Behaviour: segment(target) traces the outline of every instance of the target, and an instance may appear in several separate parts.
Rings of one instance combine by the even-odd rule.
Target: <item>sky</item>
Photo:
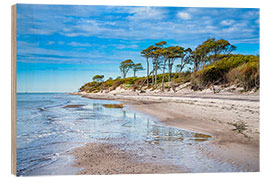
[[[144,58],[140,56],[140,51],[155,43],[162,41],[167,41],[168,46],[178,46],[194,48],[209,38],[225,39],[237,47],[235,54],[259,54],[259,9],[241,8],[204,8],[160,7],[113,6],[59,5],[41,5],[19,4],[17,6],[17,92],[72,92],[77,91],[84,83],[92,81],[92,77],[97,74],[101,74],[105,76],[105,80],[111,77],[115,78],[121,75],[119,67],[120,63],[127,59],[131,59],[136,63],[142,63],[146,69],[146,63]],[[144,70],[137,73],[138,76],[145,76],[146,71]],[[132,76],[134,72],[130,71],[127,76]]]

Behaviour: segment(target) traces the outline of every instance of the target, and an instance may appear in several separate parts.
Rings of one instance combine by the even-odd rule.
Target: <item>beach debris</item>
[[[124,104],[103,104],[104,107],[109,108],[123,108],[124,106]]]
[[[145,90],[141,90],[140,93],[146,93],[146,91]]]

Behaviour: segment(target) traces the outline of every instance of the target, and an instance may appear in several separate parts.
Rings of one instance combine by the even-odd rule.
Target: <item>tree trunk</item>
[[[162,92],[164,92],[164,76],[165,70],[166,60],[164,61],[163,70],[162,83]]]
[[[155,89],[157,86],[157,68],[158,64],[156,62],[155,71]]]
[[[217,55],[219,54],[218,51],[215,51],[214,54],[214,58],[213,62],[211,62],[211,61],[210,59],[210,63],[212,63],[217,61]]]
[[[199,64],[198,61],[199,63],[198,59],[195,59],[194,64],[194,72],[197,72]]]
[[[170,58],[168,61],[168,66],[169,76],[168,80],[170,83],[171,79],[171,69],[170,65],[171,67]]]
[[[155,68],[154,64],[153,62],[153,67],[152,80],[152,86],[154,86],[154,80]]]
[[[183,58],[181,58],[181,62],[179,70],[179,80],[181,77],[181,73],[184,67],[184,63],[183,65],[184,61],[183,63]]]
[[[169,69],[169,82],[171,82],[171,78],[172,68],[172,64],[170,64]]]
[[[134,77],[136,77],[136,71],[134,71]]]
[[[180,65],[179,76],[179,80],[181,80],[181,78],[182,74],[181,74],[184,67],[183,65]]]
[[[149,62],[147,57],[146,61],[147,59],[147,87],[149,87]]]
[[[194,72],[197,72],[198,67],[198,63],[196,61],[195,64]]]

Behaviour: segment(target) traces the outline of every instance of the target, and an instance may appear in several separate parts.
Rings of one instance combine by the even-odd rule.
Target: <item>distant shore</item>
[[[70,94],[79,95],[86,98],[97,99],[115,100],[124,102],[130,105],[129,108],[133,108],[140,112],[153,116],[163,124],[193,131],[211,134],[213,138],[208,149],[201,149],[202,153],[211,158],[231,164],[245,171],[259,171],[259,138],[260,134],[259,127],[259,92],[246,94],[234,93],[224,93],[216,94],[210,92],[200,92],[176,94],[172,93],[160,93],[156,94],[152,93],[121,92],[103,93],[93,93],[79,92]],[[89,150],[89,147],[93,147],[98,145],[89,144],[88,147],[82,147],[81,155],[76,154],[76,166],[81,166],[86,169],[87,165],[80,162],[86,162],[87,157],[83,157],[82,152]],[[91,174],[91,172],[84,171],[85,174]],[[137,169],[136,174],[141,169]]]

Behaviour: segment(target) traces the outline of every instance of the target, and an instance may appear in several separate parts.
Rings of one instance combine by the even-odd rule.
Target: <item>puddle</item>
[[[212,136],[204,134],[199,133],[195,133],[193,137],[195,138],[191,140],[193,140],[199,142],[207,141],[211,139],[212,137]]]
[[[189,131],[172,127],[164,126],[155,126],[157,125],[150,127],[148,130],[147,136],[145,141],[149,143],[150,144],[159,144],[161,140],[162,141],[166,141],[185,142],[190,141],[201,142],[210,140],[213,137],[211,136],[206,134],[196,133]]]
[[[204,134],[199,133],[195,133],[194,136],[195,138],[199,138],[208,139],[212,137],[212,136]]]

